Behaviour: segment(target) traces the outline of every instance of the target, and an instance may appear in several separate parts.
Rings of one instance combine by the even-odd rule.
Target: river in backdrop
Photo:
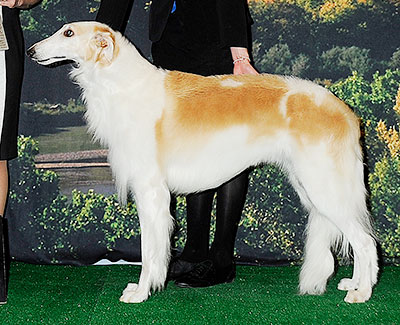
[[[72,190],[75,189],[86,193],[89,189],[93,189],[97,193],[105,195],[111,195],[115,193],[115,189],[111,171],[109,167],[88,167],[58,168],[48,168],[54,171],[59,177],[60,192],[64,195],[71,197]],[[40,154],[45,155],[54,155],[66,153],[87,152],[103,149],[98,143],[94,143],[90,135],[88,135],[86,126],[73,126],[71,127],[57,128],[57,131],[51,134],[43,134],[35,138],[39,144]],[[106,162],[106,156],[96,162]]]
[[[54,170],[59,177],[60,193],[70,198],[73,189],[86,193],[89,189],[93,189],[96,193],[102,194],[107,196],[116,193],[111,171],[109,167],[91,167],[87,168],[74,168],[56,169]]]

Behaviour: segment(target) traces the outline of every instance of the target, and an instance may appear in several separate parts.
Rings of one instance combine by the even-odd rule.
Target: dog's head
[[[40,64],[45,65],[50,65],[64,61],[73,61],[79,64],[86,62],[90,62],[97,63],[104,66],[110,65],[118,54],[118,48],[116,45],[116,33],[106,25],[94,22],[78,22],[65,25],[59,30],[51,36],[31,46],[27,51],[27,55]]]

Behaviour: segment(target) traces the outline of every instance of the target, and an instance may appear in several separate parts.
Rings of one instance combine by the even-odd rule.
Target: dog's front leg
[[[135,186],[135,198],[139,215],[141,230],[141,242],[142,268],[138,284],[130,283],[123,292],[120,301],[127,303],[138,303],[146,300],[151,293],[151,289],[158,290],[162,289],[165,283],[170,255],[170,235],[173,225],[173,220],[169,212],[170,202],[170,192],[165,184],[155,185],[154,178],[152,184],[147,184],[140,186]]]

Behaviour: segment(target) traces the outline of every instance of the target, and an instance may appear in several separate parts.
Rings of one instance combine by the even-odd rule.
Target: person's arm
[[[234,74],[258,74],[257,72],[250,63],[250,57],[247,49],[251,46],[249,36],[249,26],[251,19],[246,2],[246,0],[218,0],[216,1],[219,26],[220,38],[223,46],[229,46],[231,51],[232,58],[234,65]]]
[[[251,64],[251,62],[249,54],[247,48],[241,47],[230,47],[233,62],[234,66],[234,70],[233,73],[236,74],[258,74],[258,73]]]
[[[96,21],[107,24],[112,28],[121,32],[124,33],[130,14],[133,4],[133,0],[101,0],[100,6],[96,17]]]
[[[0,0],[0,4],[1,6],[5,6],[11,8],[28,9],[30,8],[41,1],[42,0]]]

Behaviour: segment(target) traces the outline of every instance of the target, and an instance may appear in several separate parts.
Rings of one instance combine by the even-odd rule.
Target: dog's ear
[[[115,39],[111,32],[97,32],[94,36],[91,43],[91,48],[93,52],[91,56],[95,61],[100,63],[104,65],[109,65],[112,61],[114,56],[115,50]]]

